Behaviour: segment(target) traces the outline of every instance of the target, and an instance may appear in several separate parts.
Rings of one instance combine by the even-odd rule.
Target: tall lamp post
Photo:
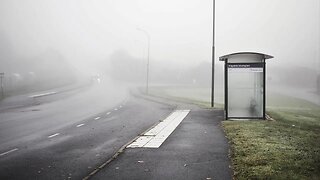
[[[319,22],[320,18],[320,2],[318,2],[318,19],[319,17],[318,22],[318,34],[317,53],[316,62],[318,62],[317,67],[318,65],[317,70],[318,70],[317,75],[317,83],[316,81],[317,89],[317,93],[319,93],[320,95],[320,22],[319,24],[320,20]],[[319,98],[319,104],[320,102],[320,96]]]
[[[146,94],[148,94],[149,88],[149,64],[150,48],[150,36],[148,32],[140,28],[137,28],[137,30],[141,31],[147,36],[148,42],[148,47],[147,62],[147,70],[146,85]]]
[[[214,107],[214,86],[215,80],[214,82],[215,74],[215,0],[213,0],[213,40],[212,45],[213,43],[212,48],[212,76],[211,93],[211,107]]]

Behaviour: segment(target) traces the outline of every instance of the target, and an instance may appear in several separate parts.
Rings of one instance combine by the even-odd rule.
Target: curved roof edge
[[[229,56],[237,55],[246,54],[251,54],[260,55],[264,56],[264,59],[269,59],[273,58],[273,56],[261,53],[255,52],[236,52],[238,53],[233,53],[229,54],[219,57],[220,62],[221,61],[225,61]]]

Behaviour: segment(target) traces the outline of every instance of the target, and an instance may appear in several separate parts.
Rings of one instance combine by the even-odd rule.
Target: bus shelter
[[[252,52],[240,52],[226,55],[219,58],[219,60],[225,62],[225,69],[224,73],[225,83],[225,115],[226,119],[265,119],[266,105],[266,59],[274,58],[272,56],[260,53]]]

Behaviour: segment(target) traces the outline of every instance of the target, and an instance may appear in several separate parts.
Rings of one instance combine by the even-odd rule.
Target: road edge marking
[[[55,91],[51,92],[50,92],[39,94],[28,96],[31,98],[36,98],[40,97],[47,96],[55,94],[57,94],[57,92],[53,92]]]
[[[52,138],[56,136],[60,135],[60,133],[56,133],[54,134],[53,134],[49,136],[48,137],[48,138]]]
[[[86,125],[82,123],[82,124],[77,125],[76,127],[80,127]]]
[[[17,148],[13,148],[15,149],[12,149],[8,151],[4,152],[0,154],[0,158],[2,156],[4,156],[11,153],[16,151],[20,149]]]

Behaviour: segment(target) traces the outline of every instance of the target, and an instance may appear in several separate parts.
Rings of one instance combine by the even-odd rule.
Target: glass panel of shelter
[[[246,69],[242,69],[228,68],[228,113],[229,117],[262,117],[263,115],[263,72],[253,72]]]

